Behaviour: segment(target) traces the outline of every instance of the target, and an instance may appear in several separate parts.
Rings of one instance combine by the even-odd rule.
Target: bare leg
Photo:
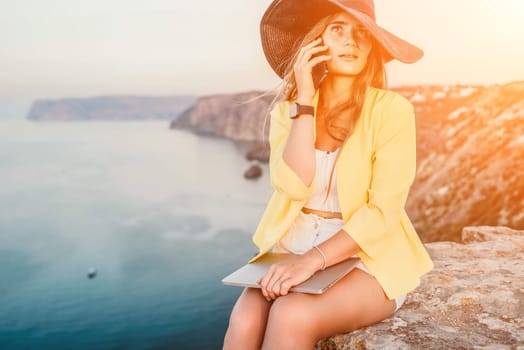
[[[255,349],[259,350],[261,346],[265,331],[269,311],[272,304],[265,299],[259,289],[251,288],[246,288],[237,301],[233,309],[230,317],[229,326],[225,336],[223,350],[230,350],[239,349],[246,350]]]
[[[262,349],[266,350],[307,349],[313,349],[317,341],[325,337],[348,332],[376,323],[392,315],[395,308],[395,301],[387,299],[381,287],[375,278],[362,270],[355,269],[338,282],[325,293],[321,295],[294,293],[277,298],[271,307],[264,339]]]

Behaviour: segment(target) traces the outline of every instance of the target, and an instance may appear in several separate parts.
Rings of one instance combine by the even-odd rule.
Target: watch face
[[[289,110],[289,117],[292,118],[296,118],[298,115],[298,107],[296,103],[294,103],[290,105]]]

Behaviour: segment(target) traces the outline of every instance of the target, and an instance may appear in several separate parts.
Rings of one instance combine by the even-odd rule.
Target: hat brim
[[[268,7],[260,23],[261,40],[264,53],[270,65],[277,74],[282,78],[298,41],[302,40],[306,32],[323,17],[341,11],[350,14],[366,28],[380,45],[385,63],[395,58],[404,63],[414,63],[423,57],[423,51],[414,45],[400,38],[376,24],[375,20],[366,14],[350,7],[346,6],[341,2],[336,0],[276,0]]]

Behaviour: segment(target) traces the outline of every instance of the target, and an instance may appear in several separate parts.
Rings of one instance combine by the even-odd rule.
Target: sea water
[[[0,126],[0,349],[220,349],[230,310],[241,288],[223,286],[219,280],[256,253],[250,238],[271,194],[267,173],[267,166],[263,166],[264,175],[256,181],[245,180],[242,176],[249,164],[233,144],[224,140],[199,137],[187,132],[169,130],[167,122],[51,122],[1,121]]]

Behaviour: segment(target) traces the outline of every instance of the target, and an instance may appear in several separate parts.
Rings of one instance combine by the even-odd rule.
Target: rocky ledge
[[[437,242],[425,244],[435,263],[435,268],[423,278],[421,285],[413,292],[409,294],[403,307],[390,318],[378,324],[347,334],[324,339],[317,344],[316,350],[339,349],[350,350],[379,350],[422,349],[426,350],[455,349],[509,349],[524,350],[524,231],[518,231],[503,227],[465,227],[462,232],[462,243],[450,242]]]

